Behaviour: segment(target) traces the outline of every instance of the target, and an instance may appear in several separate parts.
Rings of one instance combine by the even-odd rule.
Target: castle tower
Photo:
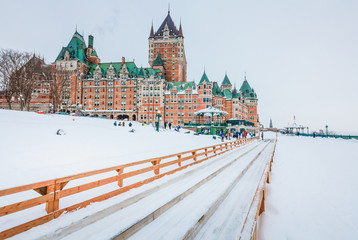
[[[180,22],[179,31],[176,27],[170,15],[170,11],[168,11],[168,14],[161,25],[155,33],[152,24],[151,28],[150,35],[148,39],[149,45],[148,63],[152,68],[159,54],[163,62],[164,66],[164,77],[166,81],[171,82],[186,82],[187,65],[184,48],[184,39],[182,27]]]
[[[248,111],[249,121],[253,122],[257,128],[258,122],[257,106],[258,100],[257,95],[254,90],[249,84],[245,75],[245,79],[240,89],[240,91],[242,94],[243,95],[245,104],[248,106]]]

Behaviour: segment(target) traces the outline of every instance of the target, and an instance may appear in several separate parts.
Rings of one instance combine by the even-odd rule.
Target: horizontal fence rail
[[[169,155],[135,162],[98,170],[81,173],[61,178],[21,186],[8,189],[0,190],[0,198],[11,195],[33,190],[37,192],[40,196],[0,207],[0,218],[12,214],[44,204],[47,214],[43,216],[6,230],[0,232],[0,239],[4,239],[15,235],[52,220],[60,216],[62,213],[71,211],[88,206],[90,203],[102,201],[118,195],[131,189],[136,188],[160,178],[199,163],[236,148],[244,144],[259,138],[258,136],[250,139],[241,139],[234,141],[196,149],[179,153]],[[64,208],[60,209],[60,199],[86,191],[106,185],[114,182],[118,185],[116,189]],[[116,176],[107,177],[99,179],[75,186],[66,188],[66,185],[71,181],[82,179],[87,180],[84,178],[116,171]],[[138,181],[134,181],[124,184],[124,180],[137,176],[141,176],[145,178]]]

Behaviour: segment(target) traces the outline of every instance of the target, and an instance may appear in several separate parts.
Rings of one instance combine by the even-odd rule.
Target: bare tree
[[[39,58],[35,56],[34,56],[20,69],[18,78],[17,79],[17,84],[16,86],[18,95],[22,98],[20,101],[21,105],[21,109],[22,111],[25,106],[28,112],[30,109],[30,102],[31,102],[36,84],[42,81],[42,70],[44,65],[44,61]]]
[[[62,102],[63,97],[67,95],[68,87],[70,83],[70,78],[71,74],[70,71],[66,70],[63,68],[56,67],[55,65],[51,65],[44,67],[42,73],[44,77],[44,81],[45,81],[49,84],[49,88],[52,101],[53,109],[55,112],[58,111]]]
[[[23,82],[19,79],[23,79],[23,77],[20,73],[20,69],[29,61],[31,56],[29,53],[25,53],[9,49],[1,49],[0,52],[0,96],[5,96],[6,100],[8,103],[10,109],[12,109],[12,100],[16,95],[20,96],[21,94],[19,90],[19,84]],[[20,102],[22,106],[22,99],[22,96]]]

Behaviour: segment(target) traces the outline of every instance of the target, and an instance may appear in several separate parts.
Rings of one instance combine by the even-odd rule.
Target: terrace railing
[[[259,138],[259,136],[251,139],[242,139],[187,151],[164,156],[121,165],[104,169],[86,172],[64,177],[12,188],[0,190],[0,202],[5,197],[29,191],[35,191],[42,196],[11,203],[5,206],[0,206],[0,217],[7,217],[12,214],[32,208],[40,205],[44,205],[46,210],[46,214],[42,216],[0,232],[0,239],[4,239],[15,235],[52,220],[58,217],[63,213],[85,207],[91,203],[105,200],[125,192],[131,189],[136,188],[160,178],[199,163],[236,148],[246,143]],[[60,209],[60,200],[64,198],[106,185],[111,183],[117,183],[117,188],[95,197],[88,199],[86,195],[85,200],[67,207]],[[89,177],[111,172],[113,176],[103,178],[103,176],[97,176],[96,181],[87,180]],[[68,187],[68,182],[81,179],[79,185]],[[127,184],[123,181],[133,177],[138,177],[134,179]]]

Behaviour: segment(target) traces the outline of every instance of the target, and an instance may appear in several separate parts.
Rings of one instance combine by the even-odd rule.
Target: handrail
[[[160,178],[199,163],[226,152],[246,143],[259,138],[258,136],[250,139],[241,139],[234,141],[223,143],[182,152],[120,165],[103,169],[85,172],[68,176],[12,188],[0,190],[0,197],[31,190],[38,192],[41,196],[0,207],[0,217],[7,216],[13,213],[34,207],[45,203],[47,215],[41,217],[9,229],[0,232],[0,239],[8,238],[25,231],[35,226],[40,225],[60,216],[63,212],[70,211],[85,207],[91,203],[105,200],[125,192],[131,189],[136,188]],[[113,182],[117,182],[119,188],[110,192],[107,192],[101,195],[84,201],[65,208],[59,209],[59,199],[72,195],[99,187]],[[116,171],[117,175],[115,176],[103,178],[65,189],[68,182],[74,180],[109,172]],[[124,186],[123,180],[131,177],[138,176],[153,171],[155,175]],[[173,169],[165,171],[163,168],[178,165]],[[125,169],[137,167],[128,171],[124,171]]]
[[[239,240],[258,239],[256,238],[257,230],[257,220],[260,215],[265,209],[265,203],[266,183],[269,183],[269,174],[271,170],[277,142],[277,133],[276,138],[272,154],[269,160],[266,164],[262,174],[253,199],[250,205],[250,207],[245,219],[244,224],[241,230],[241,234]]]

